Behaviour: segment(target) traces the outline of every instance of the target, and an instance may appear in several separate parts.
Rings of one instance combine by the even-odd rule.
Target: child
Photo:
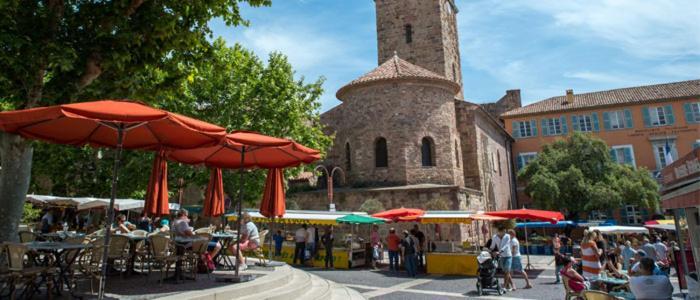
[[[279,230],[273,235],[273,239],[275,243],[275,250],[274,255],[276,256],[280,256],[281,254],[282,245],[284,240],[281,230]]]

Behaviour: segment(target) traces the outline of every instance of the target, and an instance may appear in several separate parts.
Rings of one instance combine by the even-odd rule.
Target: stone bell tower
[[[427,69],[457,83],[462,87],[462,79],[459,50],[456,15],[458,11],[453,0],[375,0],[377,25],[378,53],[378,63],[382,64],[393,56],[395,51],[402,58],[411,63]],[[462,97],[461,88],[458,97]]]

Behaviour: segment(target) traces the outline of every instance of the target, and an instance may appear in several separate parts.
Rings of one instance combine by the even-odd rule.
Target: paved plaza
[[[541,256],[532,256],[534,269],[528,272],[533,286],[532,290],[519,288],[515,291],[508,292],[500,297],[495,292],[490,294],[479,297],[476,291],[476,278],[464,276],[450,276],[420,275],[415,278],[408,277],[403,273],[395,274],[384,268],[377,271],[364,269],[342,270],[326,270],[314,268],[305,268],[304,270],[323,278],[345,285],[358,291],[368,299],[424,299],[429,300],[480,299],[562,299],[565,293],[562,283],[555,284],[554,267],[551,257]],[[674,299],[684,299],[679,292],[677,278],[672,276],[671,280],[675,288]],[[526,284],[521,277],[516,277],[514,281],[517,287],[522,287]],[[499,279],[502,284],[502,278]]]

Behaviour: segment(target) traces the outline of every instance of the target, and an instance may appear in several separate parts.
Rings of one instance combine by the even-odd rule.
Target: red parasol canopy
[[[523,219],[545,221],[555,224],[559,221],[564,220],[564,216],[561,212],[553,211],[540,210],[528,209],[522,208],[524,209],[497,211],[485,212],[486,215],[501,217],[512,219]]]
[[[122,147],[128,149],[147,149],[156,150],[164,147],[166,148],[187,149],[215,145],[225,134],[225,129],[215,125],[134,102],[111,100],[85,102],[13,111],[0,112],[0,130],[21,135],[26,138],[42,140],[54,143],[78,146],[85,145],[108,147],[118,147],[118,134],[117,130],[120,126],[128,134],[124,134]]]
[[[277,168],[269,169],[267,177],[263,196],[260,208],[260,213],[264,216],[269,218],[282,217],[285,213],[285,194],[283,181],[284,177],[283,173],[283,169]]]
[[[159,151],[154,157],[152,172],[149,181],[145,201],[144,213],[153,216],[169,215],[167,168],[167,162],[163,156],[163,151]]]
[[[373,217],[378,218],[382,218],[391,220],[394,222],[410,222],[417,221],[419,217],[425,214],[424,210],[412,208],[408,208],[400,207],[402,208],[393,209],[382,212],[377,213],[372,215]]]
[[[215,217],[221,216],[225,213],[224,192],[223,188],[222,173],[221,169],[215,168],[211,170],[210,180],[207,187],[204,201],[203,214],[204,216]]]
[[[210,167],[215,167],[231,169],[246,168],[283,168],[297,166],[303,163],[310,163],[321,158],[319,151],[309,148],[290,140],[272,137],[249,131],[235,131],[225,137],[219,145],[187,150],[173,150],[168,153],[168,159],[188,164],[204,164]],[[242,155],[244,149],[246,154]]]

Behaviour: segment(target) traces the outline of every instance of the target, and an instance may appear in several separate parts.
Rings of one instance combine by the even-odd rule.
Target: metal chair
[[[163,270],[165,270],[165,276],[167,277],[168,272],[172,264],[177,262],[177,261],[182,258],[176,255],[171,243],[171,239],[165,236],[158,234],[149,236],[151,255],[150,253],[151,260],[148,266],[149,273],[147,278],[150,278],[150,274],[154,265],[159,263],[160,267],[161,276],[160,281],[161,283],[163,279]]]
[[[16,295],[17,287],[23,286],[22,298],[31,299],[34,294],[38,293],[42,282],[45,282],[47,287],[47,296],[50,300],[52,296],[53,282],[53,277],[56,273],[56,269],[52,267],[29,267],[25,266],[25,256],[29,250],[26,245],[15,243],[5,243],[3,246],[6,256],[7,270],[7,277],[10,288],[9,294],[11,299],[15,299]],[[36,282],[39,277],[43,277],[43,280],[39,283]]]
[[[77,264],[80,271],[81,276],[89,279],[90,281],[91,292],[94,293],[93,281],[100,278],[102,269],[102,263],[103,251],[104,247],[103,244],[103,240],[99,239],[94,242],[94,246],[83,251],[81,253],[77,259]]]

